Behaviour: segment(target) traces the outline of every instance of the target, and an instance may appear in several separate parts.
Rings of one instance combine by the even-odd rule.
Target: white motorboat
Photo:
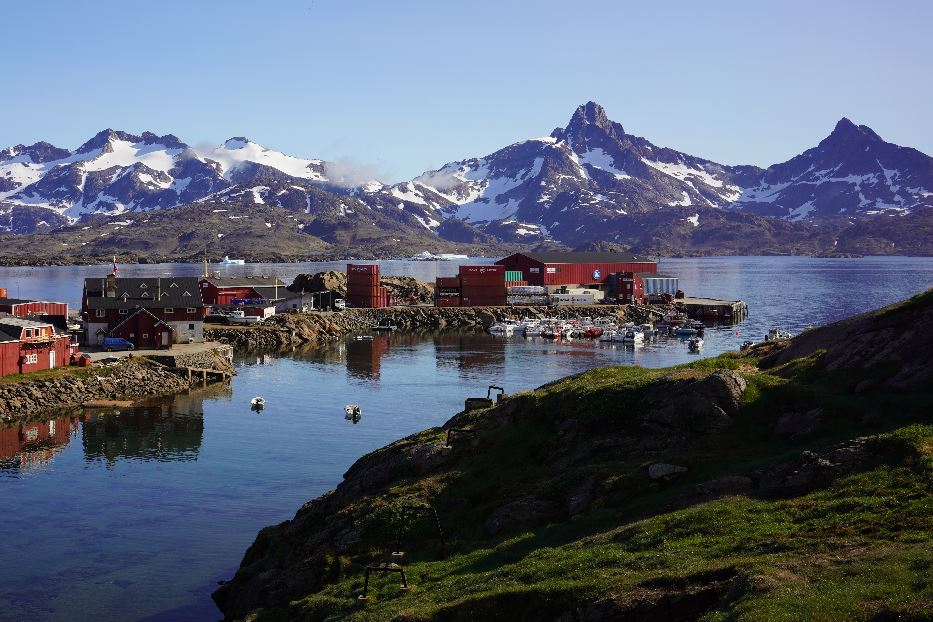
[[[362,414],[360,404],[347,404],[345,407],[345,420],[351,421],[356,425],[361,419]]]
[[[765,341],[790,339],[794,336],[789,332],[781,329],[777,327],[772,327],[768,332],[765,338]]]
[[[687,340],[688,349],[692,352],[699,352],[702,348],[704,343],[702,338],[698,337],[692,337]]]
[[[642,345],[644,341],[644,334],[639,330],[633,328],[629,328],[622,332],[622,342],[631,345]]]
[[[503,320],[505,321],[493,323],[487,330],[488,332],[492,334],[509,336],[513,334],[520,326],[518,322],[514,320]]]
[[[259,323],[261,319],[259,316],[248,316],[242,311],[231,311],[226,317],[227,322],[231,324],[252,324]]]
[[[613,342],[617,341],[616,337],[617,333],[613,330],[604,330],[602,334],[599,336],[598,340],[605,343],[608,342]]]
[[[260,396],[256,396],[250,400],[251,407],[256,410],[261,410],[266,406],[266,401],[264,397]]]
[[[233,259],[228,256],[224,256],[222,260],[219,263],[222,265],[244,265],[246,260],[240,259]]]

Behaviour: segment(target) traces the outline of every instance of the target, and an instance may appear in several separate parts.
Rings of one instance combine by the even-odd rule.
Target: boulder
[[[558,516],[560,512],[559,506],[552,501],[531,496],[527,496],[507,503],[491,513],[484,524],[486,531],[493,535],[519,528],[543,523],[550,518]]]
[[[816,431],[822,422],[824,411],[818,408],[805,412],[792,412],[782,415],[775,424],[774,429],[774,433],[779,437],[790,440],[795,440],[803,437]]]
[[[648,474],[651,479],[656,480],[665,479],[663,480],[671,479],[682,473],[685,473],[689,470],[685,467],[677,465],[664,463],[656,463],[649,466],[648,470]]]

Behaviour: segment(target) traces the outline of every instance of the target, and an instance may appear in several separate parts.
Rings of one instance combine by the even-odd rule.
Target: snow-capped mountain
[[[733,206],[759,214],[797,220],[837,216],[903,215],[919,208],[933,205],[933,159],[917,150],[885,142],[867,126],[854,124],[846,117],[839,121],[830,135],[814,147],[784,163],[773,165],[756,178],[746,181],[740,197]]]
[[[887,215],[923,220],[933,207],[933,159],[916,150],[887,143],[868,128],[843,119],[826,139],[793,159],[767,168],[725,165],[653,144],[644,138],[626,133],[597,103],[578,106],[565,127],[555,129],[548,136],[515,143],[486,156],[451,163],[404,182],[386,185],[320,159],[301,159],[265,148],[244,138],[233,138],[218,147],[194,148],[171,135],[131,134],[106,129],[72,152],[43,142],[0,150],[0,229],[20,233],[55,229],[91,215],[109,215],[208,203],[283,209],[316,217],[315,225],[325,238],[337,229],[349,237],[356,226],[471,243],[556,241],[576,247],[597,240],[675,250],[722,237],[710,228],[726,228],[735,241],[744,234],[773,240],[772,250],[789,246],[795,235],[814,245],[813,237]],[[822,225],[818,234],[806,226]]]
[[[905,214],[916,208],[933,205],[933,159],[915,150],[884,142],[870,129],[842,119],[831,135],[814,148],[789,161],[763,169],[753,166],[727,166],[654,144],[643,138],[626,133],[621,125],[609,120],[603,108],[592,101],[576,109],[566,128],[555,129],[549,136],[516,143],[485,157],[451,163],[406,182],[378,190],[387,200],[424,209],[437,222],[454,217],[501,235],[504,228],[514,232],[504,238],[518,240],[546,236],[573,245],[596,239],[625,240],[637,221],[658,210],[687,207],[736,209],[795,221],[842,215],[853,217],[890,213]],[[699,227],[699,211],[686,220]]]
[[[251,183],[260,179],[278,181],[277,196],[289,195],[286,200],[306,207],[311,205],[310,189],[323,188],[346,192],[346,181],[339,175],[330,175],[331,164],[322,160],[305,160],[267,149],[242,137],[231,138],[222,145],[204,150],[191,147],[172,135],[158,136],[150,132],[134,135],[119,131],[104,130],[72,152],[43,142],[29,146],[19,145],[0,151],[0,214],[21,214],[29,208],[43,208],[49,216],[44,224],[72,221],[86,214],[112,214],[181,206],[215,197],[221,201],[246,196],[257,204],[264,204],[271,187]]]

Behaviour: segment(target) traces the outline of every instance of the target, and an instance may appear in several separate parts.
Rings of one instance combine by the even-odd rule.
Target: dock
[[[684,306],[689,318],[716,322],[725,324],[742,322],[748,315],[748,308],[746,303],[740,300],[734,301],[706,298],[685,297],[681,299],[675,299],[675,304]]]

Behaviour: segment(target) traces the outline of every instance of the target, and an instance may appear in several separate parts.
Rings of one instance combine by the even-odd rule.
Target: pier
[[[727,324],[740,322],[748,317],[748,308],[746,303],[740,300],[734,301],[706,298],[686,297],[673,302],[684,307],[688,316],[693,319],[697,319]]]

